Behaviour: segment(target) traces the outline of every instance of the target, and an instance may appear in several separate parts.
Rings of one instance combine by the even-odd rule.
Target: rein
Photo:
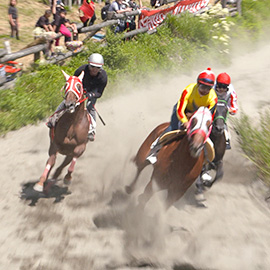
[[[222,119],[224,122],[225,123],[227,122],[227,118],[229,113],[228,109],[225,117],[221,115],[214,117],[213,123],[218,119]],[[222,105],[227,107],[228,102],[226,100],[222,99],[218,99],[217,105],[218,103],[222,104]]]

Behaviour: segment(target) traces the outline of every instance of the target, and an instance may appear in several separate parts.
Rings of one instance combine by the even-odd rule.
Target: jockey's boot
[[[159,136],[152,144],[150,148],[150,152],[146,159],[147,160],[152,164],[155,164],[157,160],[157,155],[159,151],[162,147],[162,145],[158,143],[158,142],[160,138]]]
[[[227,139],[226,142],[226,150],[230,150],[231,149],[230,140],[231,139]]]
[[[58,113],[54,113],[49,119],[47,123],[46,122],[47,127],[51,129],[51,128],[55,127],[56,122],[59,120],[59,115]]]
[[[203,173],[203,175],[201,177],[203,181],[211,181],[212,179],[212,177],[208,174],[210,173],[207,172]]]

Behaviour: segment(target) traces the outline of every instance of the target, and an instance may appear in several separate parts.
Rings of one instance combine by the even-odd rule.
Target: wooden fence
[[[34,54],[35,56],[34,61],[38,59],[37,55],[41,52],[48,50],[48,43],[45,39],[36,41],[41,43],[21,50],[17,52],[10,53],[8,48],[0,50],[0,63],[4,63],[8,61],[12,61],[29,55]],[[116,13],[111,14],[111,19],[95,25],[84,27],[82,23],[78,23],[77,26],[79,34],[82,33],[89,33],[83,42],[95,35],[99,31],[103,28],[114,25],[118,24],[118,19],[123,19],[129,16],[137,16],[141,13],[138,9],[133,11],[124,13],[125,14],[114,14]],[[145,33],[151,34],[157,31],[155,29],[149,32],[147,27],[143,28],[137,29],[123,34],[123,39],[127,39],[139,34]],[[67,53],[59,55],[53,59],[47,60],[48,63],[53,64],[75,55],[80,52],[68,51]],[[229,9],[230,16],[234,16],[237,12],[241,11],[241,0],[237,0],[237,7]],[[196,14],[202,13],[209,9],[208,6],[207,8],[199,10]],[[165,0],[166,4],[179,1],[180,0]],[[62,34],[59,34],[55,37],[57,38],[62,36]],[[220,0],[222,4],[224,3],[224,0]],[[216,2],[220,1],[218,0]]]

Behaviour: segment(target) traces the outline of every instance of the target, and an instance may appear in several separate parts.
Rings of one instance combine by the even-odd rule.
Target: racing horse
[[[63,71],[62,71],[65,77],[66,82],[65,87],[65,95],[64,99],[65,107],[64,111],[61,113],[62,115],[56,124],[54,128],[50,129],[50,138],[49,157],[47,161],[45,169],[39,180],[35,185],[33,189],[42,193],[44,189],[44,184],[48,177],[55,163],[57,152],[65,156],[65,158],[61,165],[56,169],[51,182],[52,184],[56,180],[61,173],[64,167],[70,164],[68,171],[64,178],[64,183],[69,184],[71,180],[71,175],[74,170],[77,158],[79,158],[84,152],[86,148],[89,124],[89,120],[84,106],[83,91],[82,79],[84,75],[84,71],[78,77],[74,76],[70,76]],[[46,185],[46,189],[48,189],[50,185]]]
[[[228,109],[227,102],[226,100],[218,99],[216,112],[214,117],[212,130],[210,136],[210,138],[214,145],[215,155],[213,162],[210,162],[205,165],[205,167],[202,172],[202,175],[206,172],[212,169],[216,171],[215,176],[213,180],[208,180],[198,179],[198,181],[197,185],[203,184],[204,186],[211,187],[216,180],[222,179],[223,175],[224,175],[223,166],[223,158],[225,153],[226,147],[226,143],[225,128],[228,115]]]
[[[167,209],[183,196],[187,190],[197,178],[200,174],[205,160],[204,145],[210,134],[212,119],[212,115],[208,108],[204,107],[200,107],[192,116],[189,121],[187,131],[176,139],[169,143],[164,145],[160,150],[157,157],[157,161],[154,165],[154,169],[150,180],[143,192],[139,197],[139,205],[144,207],[145,205],[154,193],[153,184],[155,181],[160,191],[165,189],[168,191],[165,205]],[[126,187],[126,191],[130,194],[133,190],[139,175],[143,168],[149,164],[145,159],[149,154],[151,143],[165,130],[169,123],[163,123],[154,129],[145,140],[138,151],[134,160],[137,166],[137,174],[131,185]]]

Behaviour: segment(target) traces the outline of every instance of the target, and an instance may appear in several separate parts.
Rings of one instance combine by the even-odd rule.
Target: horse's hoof
[[[43,185],[39,185],[41,184],[36,183],[33,188],[34,190],[39,192],[43,192]]]
[[[211,181],[203,181],[203,185],[206,187],[210,188],[212,186],[213,182]]]
[[[71,179],[66,179],[65,177],[64,181],[63,181],[65,185],[70,185],[71,181]]]
[[[131,194],[133,191],[133,189],[129,186],[125,186],[125,190],[127,194]]]

